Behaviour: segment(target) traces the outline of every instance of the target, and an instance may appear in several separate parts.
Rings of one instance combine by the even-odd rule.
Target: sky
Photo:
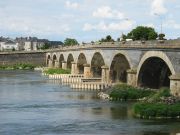
[[[134,28],[138,26],[149,26],[154,28],[159,34],[161,31],[161,23],[162,25],[162,32],[166,34],[166,39],[174,39],[180,36],[180,19],[179,15],[180,11],[180,0],[0,0],[0,36],[10,37],[12,38],[24,36],[35,36],[39,38],[45,38],[51,40],[57,40],[64,41],[65,38],[74,38],[81,42],[85,42],[96,41],[110,34],[114,39],[116,39],[121,36],[122,33],[126,34]]]

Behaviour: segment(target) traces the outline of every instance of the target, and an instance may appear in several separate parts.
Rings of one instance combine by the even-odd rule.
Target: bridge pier
[[[56,60],[55,63],[55,68],[59,68],[60,65],[58,60]]]
[[[171,75],[170,78],[170,87],[171,93],[172,95],[180,97],[180,74],[174,74],[176,75]]]
[[[137,83],[137,76],[136,78],[137,72],[137,70],[135,69],[131,69],[127,70],[127,84],[135,87],[137,86],[136,81]]]
[[[53,68],[53,60],[49,59],[48,66],[49,68]]]
[[[102,69],[102,74],[101,79],[102,77],[102,83],[109,83],[109,81],[110,71],[108,66],[105,65],[101,67]]]
[[[71,74],[78,74],[77,63],[75,62],[71,62],[72,66],[71,64]]]
[[[84,78],[91,78],[92,76],[91,72],[91,68],[89,64],[84,64]]]
[[[62,61],[62,69],[67,69],[67,62],[66,61]]]

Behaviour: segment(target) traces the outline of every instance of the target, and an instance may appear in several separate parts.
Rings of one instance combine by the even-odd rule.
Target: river
[[[73,90],[66,86],[62,86],[57,80],[56,82],[48,80],[46,77],[42,76],[40,72],[28,71],[0,71],[0,135],[175,135],[180,133],[180,122],[173,120],[147,120],[137,119],[132,116],[132,103],[122,102],[115,102],[103,101],[98,99],[95,92],[89,91],[78,91]]]

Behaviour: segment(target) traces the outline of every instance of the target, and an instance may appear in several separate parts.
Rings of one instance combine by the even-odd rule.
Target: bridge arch
[[[99,52],[95,52],[92,58],[91,63],[91,72],[93,73],[93,77],[101,77],[102,71],[101,67],[105,65],[104,59],[102,54]]]
[[[67,68],[70,69],[71,69],[71,65],[73,65],[70,63],[74,61],[74,58],[71,52],[68,56],[67,61]]]
[[[169,76],[176,73],[171,62],[167,55],[163,52],[157,51],[148,51],[150,52],[146,52],[141,59],[137,70],[137,85],[142,87],[146,87],[156,89],[158,89],[162,87],[170,87],[170,81]]]
[[[111,62],[110,69],[110,77],[113,83],[114,82],[127,82],[127,70],[131,68],[130,61],[128,57],[127,58],[126,54],[119,52],[120,53],[116,53],[113,58]]]
[[[56,54],[54,54],[53,57],[52,62],[52,66],[55,67],[55,65],[57,58]]]
[[[88,64],[87,63],[86,57],[84,53],[80,53],[78,57],[77,64],[78,69],[80,74],[83,74],[84,72],[84,64]]]
[[[62,54],[60,54],[59,61],[59,67],[62,68],[62,63],[65,59],[64,60],[64,55]]]

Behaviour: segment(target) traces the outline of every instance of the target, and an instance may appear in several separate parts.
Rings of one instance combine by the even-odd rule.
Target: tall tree
[[[66,38],[64,41],[64,45],[67,46],[74,45],[78,45],[78,41],[76,39]]]
[[[105,39],[103,38],[99,41],[102,42],[114,42],[114,38],[113,40],[112,37],[109,35],[107,35]]]
[[[129,38],[135,40],[155,40],[158,36],[157,32],[153,29],[155,28],[143,26],[139,26],[137,27],[131,31],[131,32],[127,34],[127,38]]]

